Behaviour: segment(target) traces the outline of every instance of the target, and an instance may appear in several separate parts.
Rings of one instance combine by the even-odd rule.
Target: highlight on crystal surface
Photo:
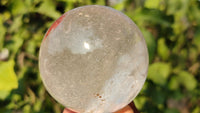
[[[114,112],[124,107],[134,99],[141,89],[145,81],[148,68],[148,54],[145,41],[139,29],[130,18],[120,12],[108,7],[95,5],[85,6],[74,9],[65,13],[57,20],[54,23],[49,29],[46,34],[41,45],[39,57],[39,66],[42,80],[48,92],[59,102],[68,108],[81,113],[109,113]]]

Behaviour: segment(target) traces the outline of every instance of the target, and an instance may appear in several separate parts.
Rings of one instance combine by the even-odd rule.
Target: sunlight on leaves
[[[56,7],[53,2],[52,0],[44,0],[40,7],[38,8],[40,9],[37,9],[38,12],[45,15],[50,17],[54,19],[56,19],[60,16],[62,15],[60,13],[56,11]]]
[[[156,84],[163,85],[167,82],[167,77],[168,79],[171,69],[170,64],[161,62],[156,62],[158,63],[155,63],[149,66],[148,76],[148,80],[149,79],[156,83]]]
[[[18,87],[18,82],[17,77],[14,71],[14,61],[12,60],[5,62],[0,62],[0,92],[1,92],[0,94],[2,94],[1,96],[0,97],[4,97],[6,96],[5,95],[8,95],[8,91],[9,92],[13,89],[19,88]],[[4,96],[3,96],[2,96],[3,94]]]
[[[157,48],[158,54],[163,60],[167,60],[169,56],[170,53],[168,52],[170,52],[165,42],[165,38],[160,38],[158,41],[158,47]]]

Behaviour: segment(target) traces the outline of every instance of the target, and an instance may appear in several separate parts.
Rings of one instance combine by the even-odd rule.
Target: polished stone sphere
[[[140,91],[145,81],[148,68],[148,53],[145,41],[141,32],[132,20],[122,13],[109,7],[95,5],[85,6],[77,8],[67,12],[54,22],[45,35],[41,45],[39,57],[39,67],[42,80],[47,90],[53,98],[66,107],[77,112],[84,113],[109,113],[117,111],[132,101]]]

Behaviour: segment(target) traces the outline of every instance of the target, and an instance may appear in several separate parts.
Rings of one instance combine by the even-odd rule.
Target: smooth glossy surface
[[[120,12],[108,7],[94,5],[96,6],[86,6],[77,8],[66,13],[54,23],[45,36],[40,49],[39,65],[42,79],[45,86],[48,91],[55,99],[66,107],[82,113],[109,113],[120,109],[132,101],[139,92],[143,85],[146,78],[148,63],[148,54],[145,41],[138,27],[126,16]]]

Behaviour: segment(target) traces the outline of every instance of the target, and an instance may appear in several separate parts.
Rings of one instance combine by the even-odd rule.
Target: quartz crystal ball
[[[77,112],[84,113],[112,113],[124,107],[134,99],[141,89],[145,81],[148,68],[148,54],[146,44],[142,34],[138,28],[132,20],[122,13],[111,8],[103,6],[93,5],[89,6],[85,6],[74,9],[65,13],[57,20],[53,24],[46,33],[41,45],[39,57],[39,66],[42,80],[47,90],[55,99],[66,107]]]

